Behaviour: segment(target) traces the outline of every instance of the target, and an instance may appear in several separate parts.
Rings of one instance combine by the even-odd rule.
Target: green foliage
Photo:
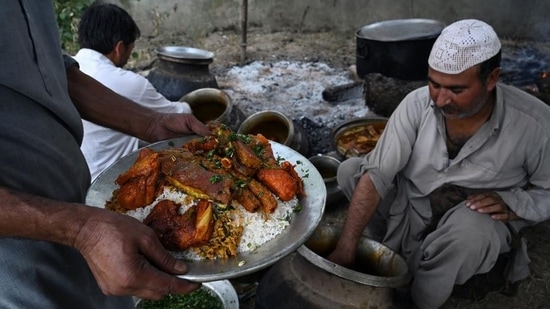
[[[94,2],[94,0],[55,0],[54,2],[57,20],[60,32],[62,48],[73,55],[78,49],[78,42],[77,29],[80,18],[84,10]]]

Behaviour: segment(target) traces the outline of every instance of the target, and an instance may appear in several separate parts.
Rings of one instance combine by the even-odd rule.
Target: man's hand
[[[148,137],[148,141],[151,142],[193,134],[204,136],[210,134],[210,132],[205,124],[200,121],[192,114],[176,113],[166,114],[158,113],[150,122],[146,133]]]
[[[187,267],[185,263],[175,258],[162,246],[153,230],[132,217],[109,211],[102,210],[94,213],[81,228],[75,240],[74,245],[85,258],[103,293],[107,295],[131,295],[146,299],[159,299],[168,294],[186,294],[200,287],[200,284],[190,282],[175,276],[187,272]]]
[[[334,263],[347,268],[351,268],[355,263],[355,256],[357,244],[353,243],[349,244],[344,239],[340,239],[337,246],[334,251],[333,251],[325,258],[328,260],[334,262]]]
[[[499,195],[495,192],[490,192],[486,193],[474,194],[467,197],[466,202],[466,206],[472,210],[476,211],[480,213],[489,214],[492,219],[505,222],[516,220],[519,218],[505,203]]]

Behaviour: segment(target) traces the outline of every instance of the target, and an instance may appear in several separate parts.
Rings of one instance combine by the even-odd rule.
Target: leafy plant
[[[95,0],[55,0],[54,2],[55,10],[61,38],[62,48],[73,55],[78,49],[78,40],[77,29],[80,18],[85,9],[91,5]]]

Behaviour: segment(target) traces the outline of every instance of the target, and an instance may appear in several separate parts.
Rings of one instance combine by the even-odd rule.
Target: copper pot
[[[297,123],[289,118],[281,112],[270,110],[255,113],[246,118],[241,124],[238,130],[238,133],[243,134],[261,134],[270,140],[274,141],[289,147],[297,151],[303,155],[308,157],[310,150],[310,144],[304,129]]]
[[[186,102],[190,105],[193,113],[201,122],[206,123],[213,120],[223,123],[230,127],[233,131],[237,131],[239,126],[244,121],[245,116],[239,108],[233,104],[231,97],[223,91],[215,88],[202,88],[193,91],[183,96],[179,101]]]

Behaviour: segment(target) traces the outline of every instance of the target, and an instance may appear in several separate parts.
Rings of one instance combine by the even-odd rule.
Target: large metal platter
[[[188,262],[189,272],[179,277],[193,281],[206,282],[234,278],[253,273],[272,265],[301,246],[315,230],[320,222],[325,209],[326,189],[321,175],[309,160],[296,151],[284,145],[271,141],[272,148],[276,158],[280,157],[296,165],[296,171],[303,178],[305,192],[307,196],[301,199],[302,210],[293,214],[290,225],[280,234],[275,238],[259,247],[255,251],[242,253],[234,257],[225,259],[192,261]],[[120,159],[100,174],[92,184],[87,194],[86,203],[91,206],[104,207],[105,203],[110,199],[113,191],[118,187],[115,183],[115,179],[136,161],[138,150]],[[194,137],[184,137],[155,143],[147,146],[156,150],[179,147]]]

